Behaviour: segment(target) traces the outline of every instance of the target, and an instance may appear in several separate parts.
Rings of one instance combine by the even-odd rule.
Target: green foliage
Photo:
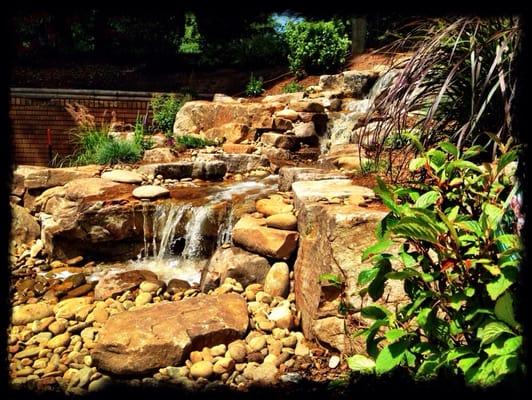
[[[201,49],[201,36],[199,32],[198,24],[196,18],[194,14],[189,12],[185,16],[185,30],[182,38],[180,43],[179,52],[187,54],[195,54],[200,53]]]
[[[300,92],[305,90],[304,86],[300,84],[295,81],[292,81],[283,87],[283,93],[293,93]]]
[[[251,74],[250,79],[246,86],[245,93],[247,97],[259,96],[264,91],[263,82],[263,78],[261,77],[255,78],[253,74]]]
[[[482,148],[474,147],[460,151],[453,143],[445,142],[429,150],[420,149],[421,156],[410,163],[411,173],[428,175],[428,181],[409,187],[389,187],[380,180],[375,191],[391,211],[378,225],[376,233],[379,241],[364,252],[362,259],[372,259],[373,267],[359,273],[358,283],[363,286],[361,296],[368,294],[375,301],[380,299],[389,279],[402,280],[409,301],[394,311],[374,304],[361,310],[362,316],[373,319],[375,323],[359,333],[366,338],[367,351],[371,358],[359,357],[347,359],[350,366],[355,371],[372,371],[382,374],[400,366],[410,368],[419,379],[434,378],[442,368],[463,375],[468,384],[486,386],[495,384],[508,375],[524,371],[522,356],[522,327],[516,320],[514,309],[515,293],[521,253],[521,241],[511,224],[505,226],[501,221],[510,198],[514,195],[512,178],[503,172],[504,166],[518,158],[518,148],[506,146],[495,163],[479,166],[467,160],[480,152]],[[386,250],[397,239],[402,241],[398,255],[387,254]],[[423,182],[418,175],[414,181]]]
[[[208,146],[212,146],[216,144],[215,142],[197,136],[187,135],[181,135],[176,137],[176,143],[187,148],[202,148]]]
[[[361,165],[361,172],[364,174],[375,173],[382,172],[387,170],[389,165],[388,161],[383,159],[379,159],[378,162],[374,160],[370,160],[364,161]]]
[[[191,100],[191,96],[187,95],[178,96],[174,94],[155,94],[150,103],[153,114],[153,126],[166,134],[172,132],[176,114],[183,105],[185,103]]]
[[[288,60],[291,71],[297,75],[301,75],[303,72],[312,73],[333,72],[339,69],[344,63],[349,52],[351,41],[345,31],[345,26],[339,21],[315,21],[289,22],[286,26],[285,36],[288,47]]]

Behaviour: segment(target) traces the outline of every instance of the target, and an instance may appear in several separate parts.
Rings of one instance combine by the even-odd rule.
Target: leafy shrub
[[[380,172],[385,171],[388,169],[389,164],[387,160],[381,160],[377,161],[373,160],[367,160],[361,164],[361,171],[363,174],[376,173]]]
[[[264,90],[263,85],[263,81],[262,77],[257,78],[256,79],[252,73],[249,81],[246,86],[245,92],[246,96],[250,97],[255,96],[259,96]]]
[[[153,114],[153,126],[158,129],[166,133],[172,132],[176,114],[185,102],[192,100],[189,95],[185,95],[179,97],[173,94],[157,94],[153,96],[150,104]]]
[[[187,148],[203,148],[203,147],[215,145],[213,141],[196,136],[188,135],[181,135],[177,136],[174,143],[178,144]]]
[[[373,267],[359,273],[358,282],[363,287],[361,296],[368,294],[375,301],[382,297],[388,279],[403,281],[408,301],[396,311],[375,304],[361,309],[361,315],[376,322],[358,334],[365,335],[367,351],[372,359],[357,354],[348,360],[353,370],[385,373],[401,365],[414,370],[418,379],[432,377],[445,370],[463,374],[467,383],[484,386],[495,384],[509,374],[525,371],[521,358],[522,346],[522,327],[516,320],[514,311],[516,283],[521,255],[521,242],[513,224],[502,223],[503,217],[512,211],[506,208],[518,188],[504,171],[506,166],[517,158],[517,149],[501,146],[502,152],[497,162],[478,166],[470,160],[482,151],[479,145],[461,151],[449,142],[442,142],[438,147],[427,151],[413,138],[422,156],[411,160],[409,168],[428,177],[427,183],[420,183],[411,188],[403,187],[390,188],[380,180],[375,191],[391,211],[378,225],[376,232],[379,242],[363,251],[362,260],[372,257]],[[396,239],[403,240],[398,256],[385,252]]]
[[[340,68],[344,63],[348,54],[351,42],[348,36],[345,32],[345,26],[339,21],[327,21],[304,22],[289,22],[286,26],[285,36],[288,46],[288,59],[291,72],[301,75],[303,71],[310,73],[333,72]]]
[[[283,87],[283,93],[294,93],[304,91],[304,86],[294,81],[292,81]]]

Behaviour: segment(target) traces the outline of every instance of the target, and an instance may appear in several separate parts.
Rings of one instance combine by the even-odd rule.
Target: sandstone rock
[[[201,290],[205,292],[216,287],[228,278],[232,278],[241,283],[244,287],[254,283],[263,283],[270,266],[268,262],[265,258],[236,247],[231,247],[224,249],[218,248],[211,258],[208,267],[203,270],[200,286]]]
[[[341,91],[343,97],[355,97],[360,98],[367,94],[378,77],[378,73],[370,70],[365,71],[363,70],[354,70],[350,71],[345,71],[339,74],[333,75],[321,75],[319,85],[322,90],[336,90]]]
[[[235,361],[230,358],[224,357],[215,362],[215,363],[213,367],[213,372],[219,375],[221,375],[225,373],[229,373],[233,371],[235,363]]]
[[[215,93],[212,100],[214,102],[230,103],[234,103],[238,101],[234,98],[225,94],[221,93]]]
[[[87,200],[91,197],[104,197],[110,193],[119,194],[129,193],[131,189],[131,185],[113,182],[105,179],[97,178],[84,178],[80,179],[75,179],[70,181],[64,185],[65,194],[65,198],[70,201]]]
[[[107,274],[99,280],[94,289],[95,300],[104,300],[124,292],[127,290],[133,289],[140,285],[145,280],[157,281],[157,276],[149,271],[132,270],[118,273]]]
[[[55,349],[59,347],[67,347],[70,342],[70,333],[66,332],[65,332],[54,337],[47,342],[47,347],[51,349]]]
[[[40,320],[47,317],[53,315],[53,307],[49,304],[42,302],[38,302],[40,303],[22,305],[16,306],[12,308],[11,323],[14,325],[24,325],[33,321]]]
[[[298,112],[302,112],[323,113],[325,112],[323,105],[318,102],[314,101],[298,100],[294,101],[290,101],[290,107],[294,110]]]
[[[346,179],[345,175],[336,171],[331,171],[317,168],[297,167],[286,166],[279,169],[279,191],[290,191],[292,188],[292,183],[299,181],[307,181],[335,179]]]
[[[243,298],[236,294],[225,294],[217,296],[202,296],[171,303],[159,303],[142,309],[115,314],[109,318],[99,333],[96,346],[92,352],[93,363],[97,368],[119,374],[143,373],[182,362],[190,351],[221,343],[227,343],[244,335],[248,327],[248,317],[246,304]]]
[[[279,148],[284,149],[290,150],[295,149],[299,142],[296,136],[291,135],[283,134],[272,132],[266,132],[261,135],[261,142],[267,145]]]
[[[286,230],[297,230],[297,218],[293,214],[289,213],[285,213],[283,214],[275,214],[270,216],[266,218],[266,225],[269,227],[281,229]]]
[[[205,180],[209,180],[213,181],[222,180],[224,176],[227,171],[227,165],[222,161],[213,161],[203,162],[199,161],[194,163],[192,172],[191,177]]]
[[[51,323],[48,328],[50,332],[52,332],[54,335],[58,335],[64,332],[65,332],[68,327],[68,321],[65,319],[58,319]]]
[[[71,181],[84,178],[89,178],[99,176],[103,167],[98,165],[87,165],[87,166],[60,168],[41,168],[31,171],[26,176],[24,182],[25,187],[32,189],[43,189],[58,186],[62,186]]]
[[[283,200],[283,197],[279,195],[271,195],[269,198],[257,200],[256,205],[257,211],[261,213],[267,217],[272,215],[286,213],[291,213],[294,207],[290,204],[286,204]]]
[[[272,124],[273,129],[284,131],[290,130],[293,129],[293,124],[291,120],[283,118],[277,117],[276,116],[273,120],[273,126]]]
[[[253,381],[253,383],[259,385],[270,386],[276,383],[278,379],[278,375],[279,371],[275,364],[269,362],[265,362],[257,366],[250,364],[246,367],[243,373],[244,377],[248,379]]]
[[[43,242],[39,239],[37,239],[30,249],[30,256],[31,258],[35,258],[41,251],[43,248]]]
[[[299,115],[295,110],[289,109],[284,109],[275,113],[275,117],[283,118],[291,121],[294,122],[298,119]]]
[[[241,341],[235,341],[237,342],[233,342],[228,345],[228,352],[231,357],[231,359],[237,362],[243,362],[246,358],[247,351],[245,345],[245,343]]]
[[[345,333],[345,324],[342,319],[335,317],[327,317],[316,320],[312,326],[312,333],[315,338],[321,342],[327,345],[337,349],[342,352],[347,351],[350,349],[349,340]]]
[[[209,378],[213,373],[213,366],[211,362],[207,361],[200,361],[194,364],[193,364],[191,368],[190,369],[190,373],[192,377],[196,379],[201,377],[202,378]]]
[[[255,146],[246,144],[240,144],[226,143],[224,144],[223,144],[222,148],[225,153],[240,154],[249,154],[253,153],[256,149]]]
[[[337,159],[336,164],[339,168],[343,168],[347,170],[360,170],[362,165],[369,160],[363,157],[362,158],[356,157],[345,156]]]
[[[302,122],[304,123],[299,123],[294,126],[294,133],[296,137],[303,138],[309,138],[315,136],[316,136],[316,131],[313,122]]]
[[[177,157],[170,148],[160,147],[161,148],[150,149],[145,151],[142,162],[146,163],[172,163],[177,161]]]
[[[192,161],[179,161],[172,163],[163,163],[154,165],[153,175],[155,176],[160,175],[164,179],[179,179],[188,178],[192,176],[194,166]],[[143,166],[144,169],[148,166]]]
[[[87,305],[92,303],[93,299],[89,297],[81,297],[79,298],[74,298],[63,300],[54,306],[53,311],[57,318],[71,319]]]
[[[142,306],[151,302],[152,298],[152,294],[150,293],[144,292],[140,292],[135,299],[135,305],[138,306]]]
[[[237,123],[231,122],[215,127],[211,128],[205,131],[204,135],[207,139],[212,140],[216,140],[223,141],[234,144],[240,143],[245,140],[254,140],[255,129],[251,129],[248,125],[241,123]]]
[[[136,172],[125,170],[113,170],[111,171],[105,172],[101,174],[102,179],[110,180],[111,181],[121,183],[125,183],[138,184],[142,182],[142,176]]]
[[[261,101],[264,103],[270,103],[275,102],[288,104],[291,101],[296,100],[300,100],[304,97],[304,92],[297,92],[295,93],[283,93],[275,95],[269,95],[264,97]]]
[[[287,264],[283,262],[278,262],[273,264],[268,273],[265,280],[264,287],[264,291],[272,296],[287,297],[289,290],[289,268]]]
[[[233,242],[242,246],[248,250],[264,256],[280,259],[288,259],[293,252],[297,248],[298,233],[294,231],[281,230],[260,226],[253,218],[247,217],[243,217],[237,222],[232,231]]]
[[[169,196],[169,190],[161,186],[151,185],[145,185],[136,188],[133,190],[132,195],[137,198],[146,199],[152,199]]]
[[[40,233],[40,227],[36,219],[23,207],[14,204],[10,204],[11,216],[11,225],[10,240],[14,241],[17,244],[29,244],[39,237]]]
[[[347,198],[354,194],[358,194],[362,196],[374,197],[374,193],[371,189],[355,185],[353,185],[350,179],[328,179],[330,180],[312,181],[304,181],[294,182],[292,185],[292,189],[294,193],[294,200],[295,208],[299,209],[303,203],[310,203],[325,198],[325,199],[338,198]]]
[[[292,314],[290,310],[289,305],[279,305],[281,306],[274,307],[268,315],[268,319],[275,322],[276,327],[281,328],[287,329],[291,329],[293,325],[293,319]]]
[[[183,292],[189,289],[190,289],[190,283],[187,281],[182,280],[178,279],[171,279],[168,283],[167,288],[167,292],[171,294],[175,294],[181,292]]]

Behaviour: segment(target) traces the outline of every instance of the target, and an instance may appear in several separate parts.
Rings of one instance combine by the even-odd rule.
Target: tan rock
[[[293,214],[289,213],[284,213],[282,214],[277,214],[271,215],[266,218],[266,224],[268,227],[281,229],[288,230],[297,230],[297,218]]]
[[[265,144],[271,146],[282,149],[291,150],[295,149],[299,143],[298,137],[292,135],[284,134],[273,132],[266,132],[261,135],[260,141]]]
[[[280,195],[271,195],[270,197],[265,199],[261,199],[256,202],[256,207],[257,211],[261,213],[267,217],[272,215],[286,213],[291,213],[293,209],[293,205],[284,203],[284,198]]]
[[[291,109],[283,109],[283,110],[276,112],[275,115],[277,117],[283,118],[292,121],[296,121],[298,118],[299,114],[295,111]]]
[[[243,142],[241,141],[249,140],[253,140],[255,132],[255,129],[252,129],[246,124],[230,122],[217,127],[209,128],[204,134],[205,137],[210,140],[218,140],[223,141],[224,139],[227,143],[236,144]]]
[[[252,145],[244,144],[227,143],[223,144],[222,148],[225,153],[240,154],[252,154],[256,149],[256,147]]]
[[[13,307],[12,311],[11,322],[14,325],[24,325],[33,321],[40,320],[47,317],[52,316],[54,312],[52,306],[47,303],[43,302],[39,302],[34,304],[21,305]]]
[[[201,377],[202,378],[209,378],[213,373],[213,366],[211,362],[209,361],[200,361],[194,364],[193,364],[191,368],[190,369],[190,373],[192,377],[196,379]]]
[[[60,168],[46,168],[34,170],[25,177],[24,183],[27,188],[32,189],[42,189],[57,186],[62,186],[73,180],[94,177],[99,175],[103,167],[98,165],[87,165],[87,166]]]
[[[65,198],[70,201],[87,200],[90,198],[100,198],[111,192],[114,194],[123,194],[131,192],[131,186],[126,184],[113,182],[109,180],[98,178],[83,178],[72,180],[64,185],[65,193]]]
[[[233,342],[228,345],[228,352],[231,358],[232,359],[237,362],[242,362],[245,360],[247,353],[246,346],[245,348],[245,343],[241,341],[236,341],[238,342]]]
[[[170,365],[179,364],[190,350],[199,349],[221,343],[227,343],[244,335],[248,327],[248,315],[245,300],[240,296],[232,293],[215,296],[201,296],[170,303],[159,303],[152,306],[111,316],[100,331],[94,348],[91,355],[95,366],[100,369],[118,374],[142,373]]]
[[[360,170],[362,165],[369,160],[363,157],[349,156],[344,156],[338,158],[335,163],[338,167],[338,168],[342,168],[348,170]]]
[[[70,342],[70,333],[66,332],[65,332],[54,337],[47,342],[47,347],[51,349],[55,349],[61,347],[67,347]]]
[[[288,295],[289,289],[289,268],[287,264],[283,262],[278,262],[273,264],[266,277],[264,287],[264,291],[272,296],[277,296],[284,297]]]
[[[74,317],[78,312],[86,310],[86,306],[92,303],[93,299],[90,297],[81,297],[79,298],[73,298],[64,300],[55,305],[53,309],[56,318],[61,318],[70,319]]]
[[[242,217],[233,228],[232,232],[233,242],[244,247],[248,250],[264,256],[280,259],[288,259],[295,250],[297,246],[298,236],[297,232],[264,227],[257,224],[255,220],[249,217]]]
[[[157,148],[144,151],[143,162],[146,163],[165,163],[174,162],[178,160],[176,156],[170,148],[160,147],[162,148]]]
[[[40,227],[37,221],[29,212],[26,208],[10,203],[11,217],[11,223],[10,240],[14,241],[17,244],[29,244],[31,243],[40,236]]]
[[[215,362],[215,363],[213,367],[213,372],[218,375],[221,375],[225,373],[231,373],[233,370],[235,365],[235,361],[230,358],[224,357]]]
[[[102,173],[101,178],[115,182],[121,183],[125,183],[138,184],[142,182],[142,176],[134,171],[124,170],[112,170],[107,172]]]
[[[293,325],[293,319],[292,314],[288,305],[283,305],[274,307],[268,315],[268,319],[275,322],[276,327],[280,328],[291,329]]]
[[[51,332],[55,335],[58,335],[64,332],[65,332],[68,327],[68,321],[65,319],[58,319],[50,324],[48,328],[50,332]]]
[[[132,195],[137,198],[146,199],[152,199],[169,196],[169,190],[161,186],[153,185],[145,185],[136,188],[133,190]]]

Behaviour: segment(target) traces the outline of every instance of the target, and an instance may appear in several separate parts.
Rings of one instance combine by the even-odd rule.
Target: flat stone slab
[[[293,182],[302,181],[313,181],[335,179],[344,179],[346,178],[345,174],[336,171],[314,168],[285,166],[287,167],[281,167],[279,171],[279,191],[291,191]]]
[[[30,172],[30,169],[26,168],[20,171],[26,173],[24,181],[25,188],[33,189],[43,189],[52,187],[65,185],[66,183],[75,179],[95,177],[99,175],[103,167],[98,165],[88,165],[87,166],[60,168],[43,168],[35,169]],[[18,174],[16,170],[14,174]]]
[[[136,172],[125,170],[113,170],[106,172],[102,173],[101,178],[115,182],[122,183],[128,183],[137,184],[142,182],[142,176]]]
[[[296,209],[300,209],[303,204],[317,201],[321,199],[342,198],[347,198],[356,195],[363,197],[374,197],[374,192],[370,189],[365,187],[354,185],[350,179],[331,179],[327,180],[305,181],[294,182],[292,185],[292,189],[294,193],[294,204]]]
[[[295,148],[300,142],[299,138],[293,135],[283,134],[278,133],[274,132],[266,132],[261,135],[261,142],[268,145],[279,148],[284,149],[290,150]]]
[[[161,186],[151,185],[147,185],[138,187],[133,190],[132,195],[137,198],[153,199],[163,197],[169,195],[169,190]]]
[[[203,296],[186,299],[178,302],[160,303],[136,310],[119,313],[111,316],[100,331],[91,355],[95,366],[99,369],[121,375],[146,373],[164,367],[181,363],[192,351],[220,344],[227,344],[245,335],[249,322],[247,306],[243,297],[233,293],[228,294]]]

